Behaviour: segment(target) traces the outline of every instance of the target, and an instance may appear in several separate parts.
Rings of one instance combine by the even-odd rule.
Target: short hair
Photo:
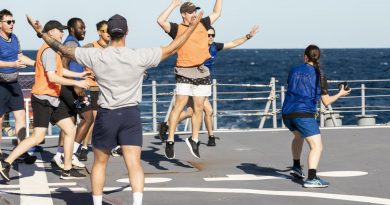
[[[0,20],[3,20],[3,17],[6,16],[13,16],[13,15],[9,10],[5,9],[4,9],[0,11]]]
[[[118,40],[124,37],[125,35],[126,34],[118,33],[113,33],[109,35],[111,36],[110,37],[112,41]]]
[[[80,21],[81,22],[83,22],[82,19],[75,17],[73,18],[71,18],[67,23],[69,33],[70,32],[72,27],[73,29],[76,25],[76,23]]]
[[[104,25],[108,25],[108,21],[104,20],[101,21],[96,24],[97,31],[101,30]]]

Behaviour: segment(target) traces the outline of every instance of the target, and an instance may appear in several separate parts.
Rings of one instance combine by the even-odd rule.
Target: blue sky
[[[222,16],[214,25],[217,31],[216,41],[225,42],[245,35],[254,24],[261,26],[258,35],[240,48],[304,48],[309,44],[314,43],[323,48],[387,48],[390,44],[390,0],[385,0],[259,0],[224,0]],[[69,0],[65,1],[51,0],[10,0],[1,2],[0,8],[6,8],[13,12],[16,23],[14,32],[21,40],[22,49],[37,49],[43,42],[37,38],[25,19],[25,14],[29,14],[44,23],[52,19],[58,20],[64,24],[72,17],[80,17],[85,21],[87,28],[86,38],[82,44],[90,42],[97,38],[95,23],[103,19],[107,19],[117,13],[127,17],[130,30],[127,40],[127,47],[145,47],[167,45],[171,40],[160,28],[156,22],[157,17],[169,4],[172,0],[93,0]],[[214,4],[214,0],[192,0],[195,4],[199,5],[206,14],[210,14]],[[174,22],[182,22],[177,8],[172,14],[170,20]]]

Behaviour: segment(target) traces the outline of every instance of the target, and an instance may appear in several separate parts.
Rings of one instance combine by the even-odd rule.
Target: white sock
[[[60,157],[64,152],[64,148],[62,146],[58,146],[56,154],[56,157]]]
[[[93,197],[93,204],[96,205],[102,205],[102,195],[95,195],[91,196]]]
[[[89,150],[88,149],[88,146],[84,146],[83,144],[82,148],[85,149]]]
[[[142,205],[143,193],[141,192],[134,192],[133,195],[133,205]]]
[[[193,141],[197,143],[198,143],[199,139],[197,137],[196,139],[192,138]]]
[[[80,144],[76,142],[74,142],[73,153],[73,154],[77,153],[78,147],[79,149]]]

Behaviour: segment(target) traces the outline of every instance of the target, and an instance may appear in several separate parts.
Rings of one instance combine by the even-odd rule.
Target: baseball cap
[[[184,12],[191,13],[196,10],[198,10],[201,8],[196,6],[191,2],[186,2],[182,4],[180,8],[180,13],[186,13]]]
[[[127,20],[122,16],[118,14],[117,14],[113,16],[108,20],[108,33],[111,34],[117,33],[122,34],[126,34],[127,30],[128,32]]]
[[[44,27],[42,31],[44,33],[45,33],[53,29],[64,30],[68,28],[67,26],[63,25],[58,21],[54,20],[51,20],[47,22]]]

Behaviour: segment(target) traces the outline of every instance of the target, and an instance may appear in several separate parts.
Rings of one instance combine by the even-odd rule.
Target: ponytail
[[[312,62],[316,72],[319,78],[321,89],[321,94],[328,94],[328,90],[327,81],[326,77],[323,74],[321,70],[320,61],[319,63],[321,52],[318,46],[314,45],[309,45],[305,50],[305,54],[307,57],[309,62]]]

